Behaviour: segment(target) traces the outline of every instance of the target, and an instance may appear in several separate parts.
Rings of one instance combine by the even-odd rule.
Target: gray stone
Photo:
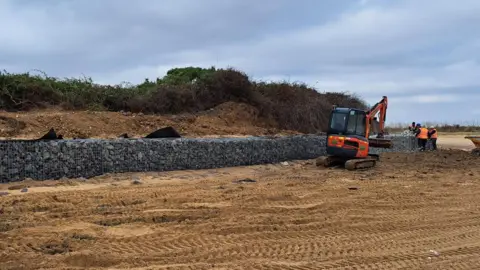
[[[132,184],[137,185],[142,184],[142,182],[140,180],[136,179],[132,181]]]
[[[216,138],[211,139],[199,138],[153,139],[126,139],[100,140],[94,139],[51,141],[0,141],[0,182],[18,181],[27,178],[38,180],[69,178],[88,178],[109,173],[180,170],[191,169],[206,169],[272,163],[279,163],[291,160],[299,160],[312,159],[325,154],[326,137],[322,135],[297,135],[281,137]],[[415,138],[411,136],[391,136],[394,143],[393,149],[381,149],[371,148],[371,153],[416,151]]]

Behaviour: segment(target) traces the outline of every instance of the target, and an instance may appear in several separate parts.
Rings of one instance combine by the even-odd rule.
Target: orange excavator
[[[346,108],[333,106],[330,116],[327,134],[326,149],[327,156],[318,157],[316,162],[317,166],[322,166],[329,167],[343,164],[346,169],[351,170],[374,167],[379,159],[379,155],[369,153],[370,147],[385,148],[392,148],[392,141],[384,137],[385,133],[384,129],[385,127],[386,113],[388,105],[388,100],[386,96],[383,96],[382,100],[377,103],[368,111],[351,108]],[[370,134],[372,129],[376,130],[377,135],[371,138]],[[375,116],[379,113],[379,117]]]

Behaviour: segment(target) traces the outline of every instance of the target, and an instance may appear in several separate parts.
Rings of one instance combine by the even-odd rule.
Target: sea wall
[[[325,136],[313,135],[298,135],[274,138],[262,137],[203,139],[182,138],[174,139],[126,139],[104,140],[93,139],[81,140],[29,141],[0,141],[0,182],[18,181],[28,178],[38,180],[68,178],[91,177],[109,173],[195,169],[204,169],[270,163],[292,160],[310,159],[315,158],[325,153]],[[372,149],[371,152],[400,151],[414,151],[414,138],[404,136],[392,137],[394,144],[393,149]]]

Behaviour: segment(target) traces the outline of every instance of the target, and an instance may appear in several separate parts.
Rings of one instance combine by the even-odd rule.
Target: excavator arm
[[[378,102],[373,106],[366,113],[366,136],[368,139],[370,132],[372,122],[377,114],[378,112],[379,116],[379,128],[378,137],[381,138],[384,136],[385,126],[386,117],[386,113],[388,105],[388,98],[385,96],[383,96],[382,100]]]
[[[386,113],[388,105],[388,98],[385,96],[383,96],[382,100],[377,103],[373,106],[366,113],[366,137],[369,141],[369,145],[372,147],[383,148],[392,148],[392,140],[384,138],[385,129]],[[369,138],[370,131],[372,123],[375,119],[377,114],[379,119],[378,123],[379,127],[378,134],[376,138]]]

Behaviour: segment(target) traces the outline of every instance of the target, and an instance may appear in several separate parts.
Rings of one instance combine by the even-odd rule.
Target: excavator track
[[[345,162],[345,167],[348,171],[349,170],[366,169],[374,167],[376,164],[376,160],[374,159],[353,159]]]
[[[328,167],[326,166],[325,166],[328,162],[329,157],[327,156],[320,156],[322,157],[318,157],[316,160],[316,166],[323,166]]]
[[[344,162],[343,161],[342,159],[332,156],[321,156],[316,159],[316,166],[331,167],[337,165],[339,165]]]
[[[347,170],[366,169],[374,167],[379,159],[379,155],[375,154],[368,154],[370,155],[366,158],[362,159],[352,159],[345,162],[345,167]]]
[[[354,159],[346,160],[338,157],[332,156],[321,156],[316,159],[316,166],[330,167],[338,165],[342,165],[348,170],[366,169],[374,167],[380,156],[372,154],[365,158]]]

